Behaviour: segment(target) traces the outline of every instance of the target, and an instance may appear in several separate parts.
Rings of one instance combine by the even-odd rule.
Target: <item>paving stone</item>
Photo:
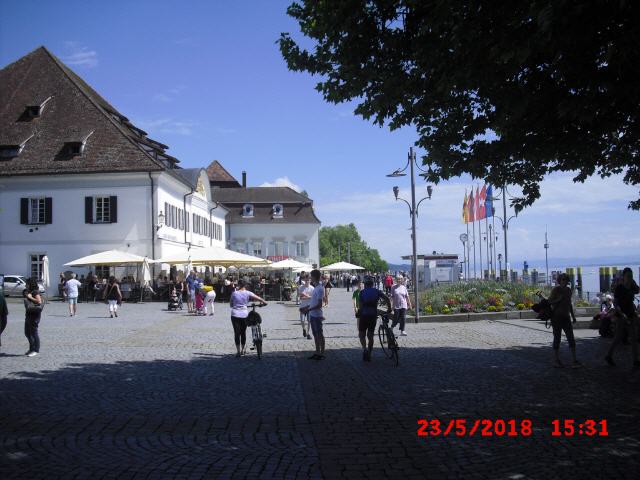
[[[272,303],[260,311],[267,336],[261,361],[253,352],[236,359],[228,305],[217,305],[215,317],[199,317],[180,312],[167,312],[163,303],[125,305],[117,319],[110,319],[103,304],[80,304],[78,317],[67,317],[65,304],[50,303],[41,324],[42,354],[26,359],[22,306],[13,300],[0,354],[0,470],[2,479],[59,478],[447,478],[633,478],[640,469],[640,427],[639,372],[631,370],[629,347],[622,348],[617,357],[619,368],[606,368],[602,361],[608,342],[589,329],[576,331],[579,356],[585,366],[580,369],[551,368],[551,333],[538,323],[518,319],[465,322],[407,324],[408,337],[400,337],[400,366],[395,368],[376,345],[371,363],[363,363],[348,293],[334,288],[326,315],[327,355],[324,361],[309,361],[314,342],[302,338],[296,305]],[[532,419],[534,433],[529,437],[417,436],[418,420],[424,418],[447,422],[452,419]],[[551,437],[552,419],[607,419],[609,437]],[[568,349],[563,341],[562,354],[568,360]]]

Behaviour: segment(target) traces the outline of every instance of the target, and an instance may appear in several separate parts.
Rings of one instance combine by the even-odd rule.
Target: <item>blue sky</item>
[[[169,152],[181,160],[182,167],[205,166],[216,158],[236,177],[247,169],[249,185],[290,183],[309,192],[324,225],[355,222],[366,241],[393,263],[410,252],[408,207],[394,201],[391,189],[395,183],[408,195],[408,180],[385,178],[385,174],[404,165],[408,148],[416,139],[413,129],[389,132],[352,115],[353,106],[327,104],[314,89],[316,81],[308,75],[288,71],[276,45],[280,32],[298,33],[297,24],[284,13],[290,0],[250,1],[65,1],[1,0],[0,5],[0,66],[6,65],[43,44],[81,76],[119,110],[153,138],[170,146]],[[510,224],[509,239],[510,257],[515,260],[543,258],[544,228],[548,227],[551,258],[581,256],[626,255],[636,259],[640,256],[640,213],[627,211],[628,200],[635,199],[639,190],[624,185],[619,177],[589,180],[585,185],[573,185],[568,175],[554,175],[542,184],[543,198]],[[422,202],[418,224],[418,244],[420,252],[440,251],[462,253],[458,235],[465,230],[459,219],[464,192],[471,184],[469,177],[436,185],[432,201]],[[427,193],[422,179],[417,193]]]

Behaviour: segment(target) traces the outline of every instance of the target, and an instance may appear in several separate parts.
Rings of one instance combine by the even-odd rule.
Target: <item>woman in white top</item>
[[[399,275],[396,280],[396,284],[391,289],[392,303],[394,310],[394,319],[391,328],[393,329],[396,325],[400,324],[400,336],[406,336],[405,328],[406,312],[408,308],[412,308],[411,301],[408,291],[405,285],[405,278]]]
[[[314,288],[310,283],[310,279],[309,275],[305,275],[302,279],[303,283],[298,288],[298,296],[300,300],[300,306],[305,307],[309,306],[313,292]],[[311,339],[308,312],[303,313],[301,310],[300,315],[300,321],[302,326],[304,338]]]

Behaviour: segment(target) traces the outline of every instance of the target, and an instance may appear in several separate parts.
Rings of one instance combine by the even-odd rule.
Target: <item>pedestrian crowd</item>
[[[371,361],[374,334],[380,305],[393,312],[392,330],[399,325],[398,336],[406,336],[406,312],[413,308],[405,277],[399,273],[395,279],[390,275],[367,275],[362,279],[355,275],[332,277],[313,269],[310,273],[302,272],[296,277],[296,299],[298,304],[303,338],[314,340],[315,352],[308,358],[321,361],[326,355],[323,327],[325,309],[329,306],[330,294],[335,282],[341,280],[343,286],[353,288],[352,300],[363,361]],[[614,354],[620,344],[631,343],[632,363],[634,367],[640,367],[638,355],[639,320],[635,297],[640,291],[630,268],[625,268],[613,287],[613,296],[605,295],[602,299],[601,312],[596,316],[603,325],[609,325],[615,334],[605,359],[608,365],[615,366]],[[568,275],[562,273],[558,278],[558,285],[553,288],[548,298],[543,298],[549,310],[548,314],[553,334],[552,347],[555,367],[564,367],[560,354],[561,338],[563,331],[571,352],[572,366],[579,367],[573,325],[576,321]],[[168,283],[169,311],[172,304],[181,305],[186,302],[189,313],[214,316],[217,293],[212,280],[207,277],[203,280],[194,269],[185,278]],[[267,304],[253,283],[242,278],[236,280],[228,277],[222,283],[223,291],[228,290],[234,339],[238,357],[245,355],[248,305],[251,301]],[[23,294],[25,313],[24,332],[30,346],[25,355],[32,357],[40,353],[39,325],[45,304],[36,279],[29,279]],[[111,318],[118,317],[118,307],[122,304],[123,295],[118,280],[111,275],[100,292]],[[82,283],[72,273],[68,279],[61,277],[61,292],[68,305],[70,317],[76,316],[78,311],[78,299]],[[3,294],[0,298],[0,338],[7,325],[8,308]]]

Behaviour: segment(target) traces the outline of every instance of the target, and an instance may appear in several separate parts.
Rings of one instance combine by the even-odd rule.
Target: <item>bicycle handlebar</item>
[[[263,307],[267,305],[266,301],[265,303],[253,303],[247,304],[247,307],[254,308],[259,307],[257,308]]]

